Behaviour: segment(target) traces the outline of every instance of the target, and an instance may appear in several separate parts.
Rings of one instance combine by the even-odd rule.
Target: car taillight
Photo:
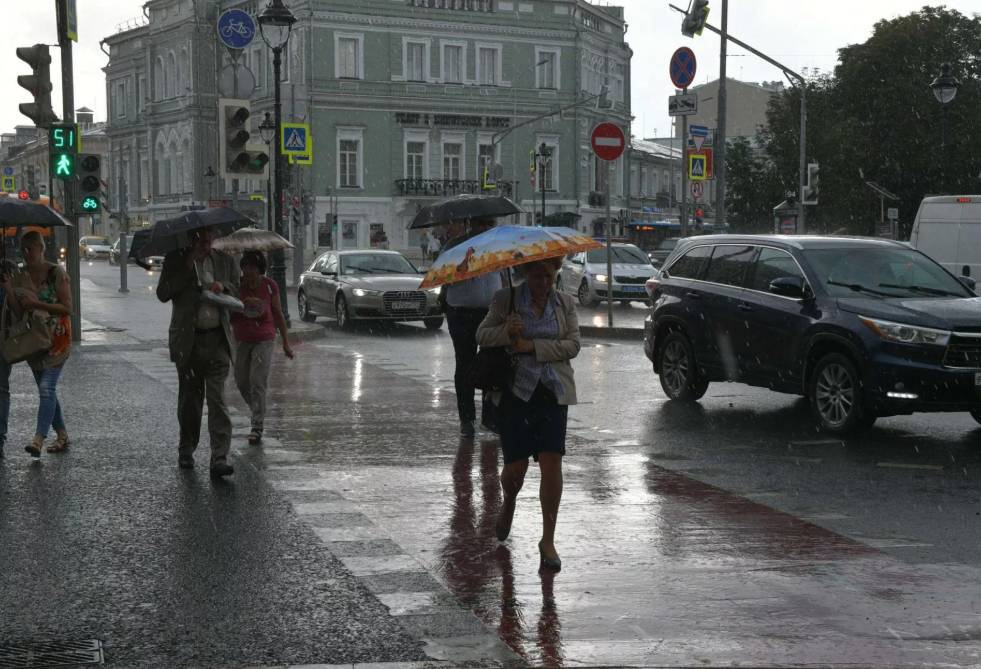
[[[655,293],[660,287],[661,283],[659,277],[652,277],[645,282],[646,291],[649,296],[653,298]]]

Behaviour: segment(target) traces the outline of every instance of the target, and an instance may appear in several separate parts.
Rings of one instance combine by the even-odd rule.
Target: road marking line
[[[894,462],[877,462],[876,467],[887,468],[934,471],[942,471],[946,468],[942,465],[922,464]]]

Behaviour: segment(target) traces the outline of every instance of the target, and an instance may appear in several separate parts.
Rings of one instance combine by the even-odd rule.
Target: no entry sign
[[[613,161],[621,156],[625,148],[625,136],[620,127],[612,123],[605,122],[596,126],[593,131],[591,137],[591,142],[592,148],[596,156],[605,161]]]

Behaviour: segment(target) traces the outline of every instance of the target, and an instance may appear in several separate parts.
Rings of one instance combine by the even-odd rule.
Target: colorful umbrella
[[[563,256],[603,247],[601,243],[581,233],[567,227],[544,227],[498,226],[464,241],[440,254],[427,273],[420,287],[424,289],[457,282],[539,260]]]

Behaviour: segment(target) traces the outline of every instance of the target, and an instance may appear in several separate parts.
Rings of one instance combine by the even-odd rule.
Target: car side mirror
[[[957,277],[960,282],[966,287],[973,292],[976,291],[977,284],[976,280],[969,276],[963,276]]]
[[[781,296],[797,299],[801,299],[805,297],[805,283],[803,279],[798,277],[778,277],[770,282],[769,287],[769,292]]]

